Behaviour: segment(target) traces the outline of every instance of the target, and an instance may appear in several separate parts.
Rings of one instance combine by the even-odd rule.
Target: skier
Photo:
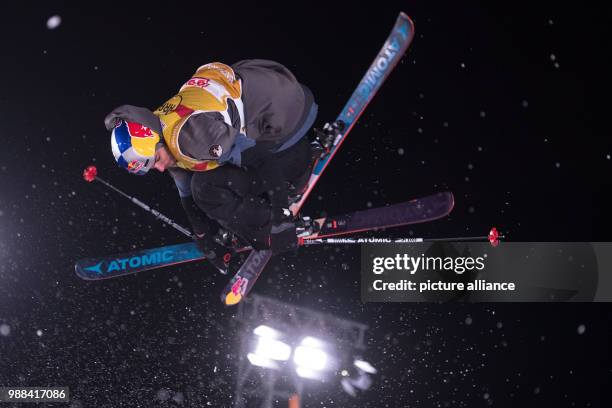
[[[111,143],[113,153],[118,164],[133,174],[144,175],[153,167],[161,172],[168,170],[174,180],[184,209],[192,226],[197,245],[218,269],[227,272],[231,255],[231,232],[257,249],[270,248],[275,254],[297,247],[296,223],[290,210],[290,194],[298,192],[306,185],[313,163],[313,150],[306,135],[317,115],[317,106],[311,91],[299,82],[287,68],[277,62],[256,59],[240,61],[231,66],[216,62],[201,66],[176,94],[154,111],[130,105],[122,105],[105,117],[106,128],[112,132]]]

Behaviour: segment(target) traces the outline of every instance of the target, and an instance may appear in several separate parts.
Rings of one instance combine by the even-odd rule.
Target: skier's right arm
[[[195,234],[199,236],[206,234],[215,234],[217,225],[214,221],[209,219],[205,213],[196,205],[191,193],[191,178],[193,173],[180,168],[172,168],[168,170],[174,180],[178,190],[182,206]]]
[[[229,261],[233,253],[231,249],[223,246],[216,242],[213,237],[218,231],[220,226],[217,222],[211,219],[198,207],[193,198],[191,191],[191,179],[194,173],[180,168],[175,167],[168,169],[176,184],[183,208],[191,225],[194,236],[194,240],[197,246],[212,264],[223,273],[226,274],[229,267]]]

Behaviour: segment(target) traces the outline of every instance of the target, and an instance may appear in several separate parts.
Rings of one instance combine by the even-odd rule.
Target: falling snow
[[[54,15],[47,20],[47,28],[51,30],[55,29],[60,26],[60,25],[62,21],[61,17],[58,15]]]

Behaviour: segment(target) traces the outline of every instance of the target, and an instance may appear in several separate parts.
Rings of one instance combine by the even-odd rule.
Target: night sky
[[[611,13],[593,6],[525,3],[457,2],[379,2],[292,6],[191,3],[159,6],[96,3],[75,6],[52,1],[36,6],[22,2],[3,7],[1,33],[0,113],[3,145],[0,151],[0,386],[70,386],[73,407],[230,407],[234,400],[240,328],[233,309],[219,304],[219,293],[228,280],[202,261],[97,283],[80,280],[72,269],[77,259],[183,242],[184,237],[101,185],[85,183],[80,174],[91,163],[98,167],[99,175],[183,224],[187,224],[170,176],[157,173],[142,177],[130,176],[115,164],[102,118],[115,107],[124,103],[155,108],[174,94],[199,65],[214,61],[229,63],[248,58],[274,59],[284,64],[313,91],[320,108],[317,126],[334,119],[380,48],[401,9],[414,19],[417,34],[411,48],[363,115],[304,206],[305,214],[336,214],[388,204],[447,190],[455,192],[456,208],[447,219],[395,231],[398,236],[438,237],[486,234],[493,224],[512,241],[609,241],[610,216],[606,192],[612,187],[608,88]],[[253,292],[369,325],[367,359],[380,371],[371,390],[354,401],[335,385],[310,385],[304,396],[306,407],[422,407],[537,406],[600,407],[610,399],[606,385],[612,383],[610,304],[362,304],[360,298],[359,249],[322,246],[273,259]],[[62,24],[49,30],[47,19],[59,14]]]

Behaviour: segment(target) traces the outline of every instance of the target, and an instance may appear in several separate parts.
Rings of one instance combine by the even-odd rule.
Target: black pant
[[[225,228],[235,233],[257,248],[267,247],[271,225],[272,211],[278,211],[280,207],[288,208],[288,185],[302,179],[309,170],[312,162],[312,152],[307,138],[303,138],[300,142],[285,151],[272,155],[268,153],[268,157],[248,160],[249,164],[244,167],[226,165],[210,171],[194,173],[191,182],[191,187],[194,200],[199,208]]]

